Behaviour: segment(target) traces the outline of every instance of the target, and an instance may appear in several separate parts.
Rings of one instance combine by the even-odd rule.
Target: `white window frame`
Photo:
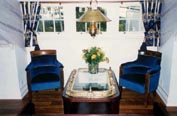
[[[36,31],[39,33],[61,33],[64,32],[64,28],[65,29],[63,24],[63,28],[62,26],[63,30],[61,31],[56,31],[56,26],[55,21],[63,21],[64,23],[64,16],[61,16],[62,18],[60,19],[61,18],[57,19],[53,17],[49,18],[46,18],[42,16],[42,18],[38,21],[42,21],[43,29],[43,31],[41,32],[42,31],[37,31],[38,29],[39,23],[38,23]],[[45,29],[45,21],[53,21],[53,26],[54,30],[50,32],[46,32]],[[47,4],[43,3],[45,4],[41,3],[41,7],[61,7],[62,9],[62,11],[60,12],[60,16],[61,15],[62,12],[64,15],[63,9],[63,6],[62,6],[58,4],[48,4],[50,3]],[[42,14],[40,13],[40,15],[44,15]]]
[[[52,38],[58,37],[63,38],[70,38],[71,33],[72,35],[72,36],[84,38],[85,37],[89,37],[91,36],[87,33],[89,32],[77,32],[76,29],[76,12],[76,7],[89,7],[91,6],[87,3],[78,3],[80,4],[72,3],[51,3],[41,3],[41,5],[52,6],[60,6],[60,4],[63,8],[63,12],[64,16],[63,15],[64,25],[64,31],[62,32],[44,32],[46,31],[41,32],[37,32],[39,38],[46,38],[46,37],[50,38],[52,35]],[[98,7],[102,7],[105,11],[107,16],[109,17],[111,21],[106,23],[106,32],[102,32],[102,34],[98,34],[97,37],[98,38],[107,38],[115,36],[113,37],[115,38],[136,38],[144,38],[144,30],[143,30],[135,32],[127,32],[129,31],[123,32],[124,31],[120,32],[119,29],[119,15],[120,11],[119,10],[119,5],[120,7],[121,3],[100,3],[99,2]],[[137,5],[138,3],[141,8],[141,4],[138,2],[135,2]],[[134,5],[134,2],[132,2],[128,4]],[[140,19],[143,24],[142,18],[141,16]],[[122,4],[126,4],[129,2],[125,2]],[[67,34],[70,33],[69,35]],[[85,35],[87,34],[88,36]],[[42,24],[44,25],[44,23]],[[44,26],[42,27],[44,28]],[[144,29],[144,25],[143,28]],[[51,36],[49,37],[47,36]],[[54,28],[55,30],[55,27]]]
[[[142,17],[142,8],[140,3],[136,2],[134,3],[126,3],[120,4],[119,9],[119,15],[118,28],[118,32],[126,34],[127,33],[140,33],[144,32],[144,29]],[[120,16],[121,10],[120,12],[120,7],[122,7],[123,6],[130,8],[128,10],[132,7],[130,6],[137,6],[141,9],[140,10],[139,14],[140,12],[138,20],[136,19],[138,18],[130,18],[124,19],[128,22],[128,26],[126,23],[126,28],[128,28],[128,29],[124,31],[120,31],[119,29],[119,25],[121,18],[120,20]],[[131,31],[130,28],[130,21],[132,20],[136,20],[136,21],[140,22],[138,24],[138,31]]]

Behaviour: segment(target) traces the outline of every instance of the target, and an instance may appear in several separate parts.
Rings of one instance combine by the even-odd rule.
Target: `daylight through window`
[[[62,6],[50,5],[41,5],[41,12],[40,10],[41,20],[40,18],[37,30],[39,32],[63,32],[64,30],[64,17],[63,8]]]
[[[141,9],[140,5],[129,5],[125,3],[123,4],[121,4],[119,8],[120,12],[118,13],[120,13],[119,18],[119,32],[134,32],[143,31],[142,17],[141,13]]]

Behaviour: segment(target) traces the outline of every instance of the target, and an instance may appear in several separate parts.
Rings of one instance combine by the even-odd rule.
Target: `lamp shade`
[[[111,21],[109,18],[104,15],[97,9],[88,9],[87,12],[80,17],[79,22],[106,22]]]

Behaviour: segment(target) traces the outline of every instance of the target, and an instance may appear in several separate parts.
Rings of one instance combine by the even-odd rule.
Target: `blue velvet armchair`
[[[146,50],[142,53],[140,50],[137,59],[134,61],[128,62],[121,64],[120,68],[119,79],[119,85],[121,93],[122,91],[122,87],[124,87],[128,89],[145,95],[145,98],[144,103],[146,107],[148,105],[148,101],[150,94],[151,93],[152,93],[156,94],[156,90],[158,86],[160,73],[161,66],[160,68],[161,58],[161,53],[159,52]]]
[[[63,66],[58,60],[57,62],[56,54],[56,50],[39,50],[35,51],[32,51],[30,52],[31,56],[31,61],[27,67],[26,68],[27,75],[28,91],[30,92],[28,92],[30,100],[32,100],[32,92],[36,91],[54,89],[63,89],[64,79],[63,70]]]

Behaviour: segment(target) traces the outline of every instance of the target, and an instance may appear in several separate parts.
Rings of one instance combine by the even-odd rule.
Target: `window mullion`
[[[45,32],[45,26],[43,18],[42,20],[43,28],[43,32]]]

